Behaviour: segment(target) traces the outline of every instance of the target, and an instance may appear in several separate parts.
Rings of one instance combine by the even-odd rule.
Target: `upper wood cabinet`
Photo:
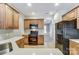
[[[73,20],[77,18],[77,11],[76,10],[78,9],[74,9],[72,10],[63,16],[63,21],[69,21]]]
[[[5,3],[1,4],[0,2],[0,29],[18,29],[19,27],[19,13],[17,11],[7,4],[3,4]]]
[[[19,13],[15,11],[13,11],[14,14],[13,15],[14,19],[13,17],[14,20],[13,25],[14,25],[14,29],[18,29],[19,27]]]
[[[5,5],[1,3],[0,4],[0,29],[4,29],[4,23],[6,18],[5,17]]]
[[[79,6],[77,9],[77,29],[79,29]]]
[[[71,10],[67,13],[62,16],[63,21],[66,21],[77,20],[76,23],[76,28],[79,29],[79,6],[75,7],[75,8]]]
[[[30,21],[28,20],[24,20],[24,29],[29,29],[30,23]]]
[[[38,23],[38,28],[42,29],[43,27],[44,29],[44,20],[43,19],[39,19],[37,23]]]
[[[30,27],[29,28],[30,24],[38,24],[38,28],[41,29],[45,28],[44,27],[44,20],[42,19],[25,19],[24,22],[24,29],[29,29]]]
[[[5,20],[6,24],[5,27],[6,25],[6,29],[13,29],[13,9],[6,5],[6,22]]]

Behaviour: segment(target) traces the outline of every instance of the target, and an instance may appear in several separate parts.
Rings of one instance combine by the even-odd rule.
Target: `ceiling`
[[[78,4],[74,3],[61,3],[57,6],[55,6],[55,3],[32,3],[32,6],[30,7],[26,4],[28,3],[10,3],[14,6],[22,13],[26,16],[29,17],[50,17],[56,13],[59,12],[65,13],[67,11],[74,6]],[[49,14],[49,12],[52,12],[52,15]],[[32,15],[32,13],[33,12],[36,14]],[[62,11],[63,11],[64,12],[62,12]]]

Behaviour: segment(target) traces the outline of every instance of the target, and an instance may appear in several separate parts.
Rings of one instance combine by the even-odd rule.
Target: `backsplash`
[[[44,35],[44,29],[38,29],[38,34],[40,35]],[[30,31],[32,31],[28,29],[24,31],[26,32],[23,34],[28,34],[26,35],[30,34]]]
[[[19,30],[0,30],[0,40],[3,40],[11,38],[16,36],[20,36],[20,34]]]

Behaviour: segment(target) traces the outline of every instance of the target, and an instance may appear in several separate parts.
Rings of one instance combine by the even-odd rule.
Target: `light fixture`
[[[27,3],[27,6],[31,7],[33,5],[31,3]]]
[[[59,3],[55,3],[54,6],[59,6]]]
[[[35,15],[37,13],[33,12],[32,11],[32,15]]]
[[[53,15],[53,12],[49,12],[49,15]]]

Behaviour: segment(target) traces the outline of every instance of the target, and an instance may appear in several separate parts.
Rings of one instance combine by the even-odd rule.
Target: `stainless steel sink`
[[[1,44],[0,47],[0,55],[10,52],[13,50],[12,45],[10,42],[9,43]]]

